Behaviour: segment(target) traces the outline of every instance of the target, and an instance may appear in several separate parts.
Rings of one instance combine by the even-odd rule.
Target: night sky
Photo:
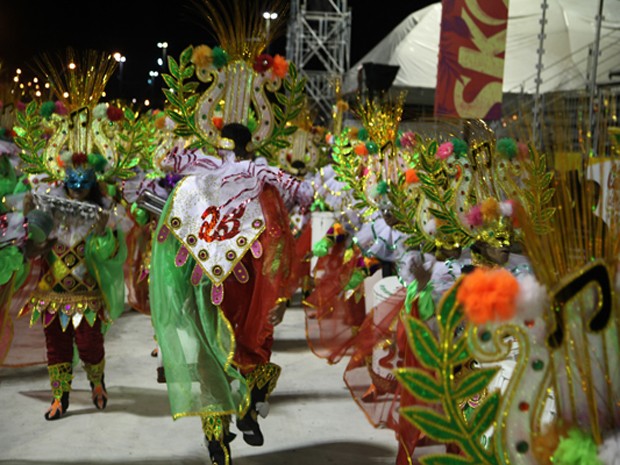
[[[127,57],[122,72],[122,90],[118,72],[108,88],[109,94],[118,94],[121,90],[125,97],[142,99],[160,95],[161,81],[150,87],[147,83],[151,69],[161,71],[157,64],[157,58],[162,57],[162,51],[156,47],[158,42],[168,41],[168,54],[177,57],[186,46],[206,43],[212,46],[216,44],[208,28],[196,13],[190,1],[182,0],[170,1],[167,6],[161,7],[162,2],[151,2],[142,0],[72,1],[66,0],[44,1],[12,0],[0,0],[0,58],[12,74],[14,69],[19,66],[26,68],[39,53],[61,51],[68,46],[120,52]],[[385,0],[381,2],[366,0],[349,0],[353,15],[352,28],[351,63],[355,63],[391,30],[410,13],[433,2],[425,0]],[[283,37],[271,47],[271,52],[285,54],[285,41]]]

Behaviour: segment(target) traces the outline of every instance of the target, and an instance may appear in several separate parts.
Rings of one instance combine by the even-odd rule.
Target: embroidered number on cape
[[[207,242],[222,241],[236,236],[239,232],[241,224],[239,219],[245,214],[245,205],[242,205],[232,211],[227,215],[220,219],[219,208],[214,206],[208,207],[201,216],[204,221],[200,229],[199,238]]]

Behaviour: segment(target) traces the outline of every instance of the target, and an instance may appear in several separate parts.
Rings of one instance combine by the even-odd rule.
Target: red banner
[[[501,115],[502,87],[508,16],[508,0],[443,0],[437,81],[435,97],[435,116],[468,118],[499,119]]]

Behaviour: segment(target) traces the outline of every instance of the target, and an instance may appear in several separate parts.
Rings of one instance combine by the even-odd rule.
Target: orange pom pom
[[[280,78],[284,78],[287,74],[289,65],[285,58],[280,55],[276,54],[273,58],[272,68],[274,75]]]
[[[504,269],[486,269],[478,268],[464,278],[457,292],[457,300],[463,307],[466,315],[474,324],[483,324],[490,321],[501,321],[511,319],[515,313],[517,295],[519,291],[518,281],[510,272]]]
[[[355,154],[359,156],[363,156],[368,155],[368,149],[367,149],[365,144],[361,143],[361,144],[356,145],[354,149]]]
[[[500,207],[498,202],[493,198],[489,198],[481,203],[480,208],[484,221],[491,221],[499,218],[500,212]]]
[[[419,178],[415,169],[408,169],[405,174],[405,179],[407,184],[410,184],[419,182]]]

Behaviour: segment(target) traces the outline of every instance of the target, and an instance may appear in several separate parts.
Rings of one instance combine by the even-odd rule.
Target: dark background
[[[78,49],[89,48],[113,52],[118,51],[127,57],[122,69],[122,84],[119,70],[108,87],[109,96],[158,100],[161,93],[162,82],[159,77],[151,86],[147,82],[151,70],[161,71],[156,59],[162,56],[162,50],[157,47],[157,42],[169,42],[167,54],[177,57],[186,46],[202,44],[217,45],[207,26],[188,0],[157,2],[141,0],[83,0],[79,1],[59,0],[54,1],[0,0],[0,59],[4,62],[5,72],[12,76],[16,67],[22,67],[26,73],[33,62],[34,57],[44,52],[51,53],[64,50],[68,45]],[[349,0],[352,16],[351,64],[355,63],[410,13],[433,2],[426,0]],[[286,42],[284,36],[270,47],[270,52],[284,54]]]

